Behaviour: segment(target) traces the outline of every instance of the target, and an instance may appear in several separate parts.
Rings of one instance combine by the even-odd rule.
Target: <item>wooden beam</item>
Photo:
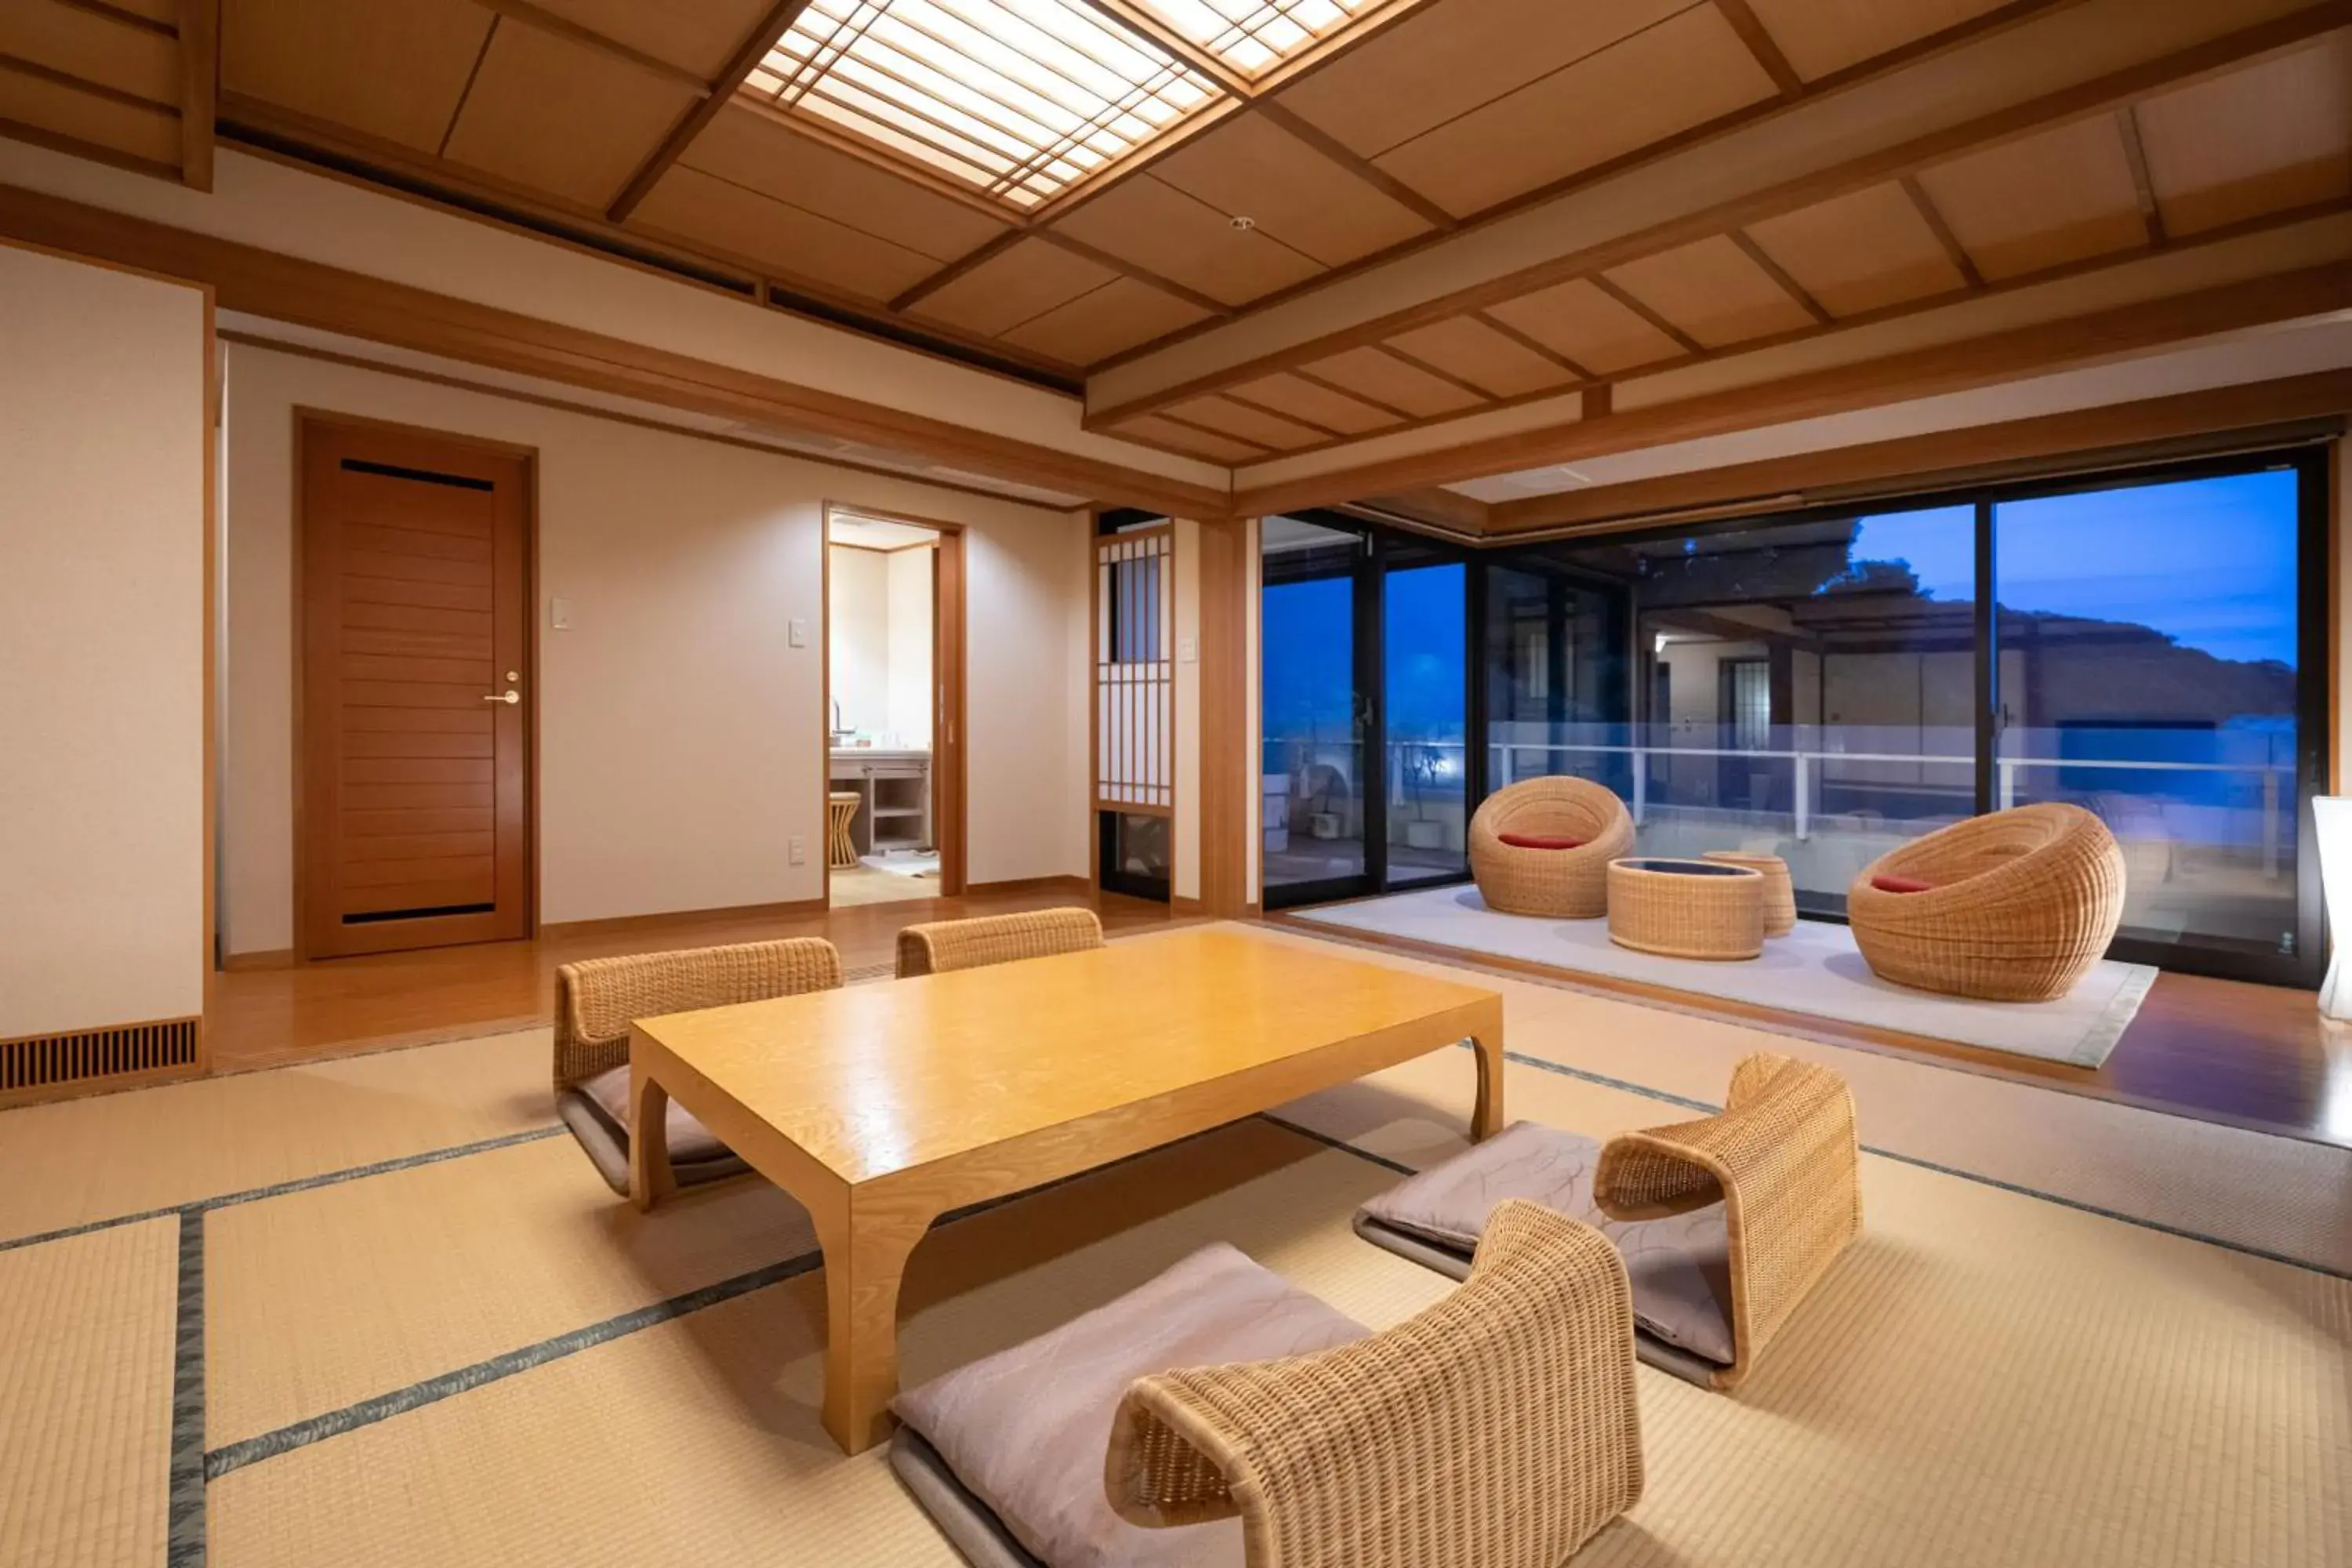
[[[211,192],[214,181],[215,120],[218,102],[220,0],[182,0],[179,41],[182,89],[180,110],[182,183],[200,192]]]
[[[1051,228],[1041,228],[1031,231],[1037,238],[1108,269],[1166,292],[1213,316],[1223,318],[1233,315],[1233,307],[1215,298],[1191,288],[1131,260],[1097,247]]]
[[[949,463],[974,473],[1061,492],[1187,516],[1225,515],[1229,491],[754,373],[23,189],[0,184],[0,236],[213,286],[219,308],[700,413],[867,443]]]
[[[1822,492],[1883,484],[1915,485],[1983,468],[2144,446],[2352,413],[2352,371],[2338,371],[2196,392],[1875,442],[1503,503],[1491,509],[1490,534],[1497,541],[1528,533],[1641,525],[1645,517],[1768,500],[1773,506],[1845,498]]]
[[[1255,674],[1247,660],[1249,549],[1256,537],[1254,526],[1238,519],[1202,521],[1197,526],[1199,759],[1199,895],[1205,913],[1213,918],[1241,919],[1256,892],[1246,881],[1249,795],[1258,786],[1257,749],[1245,732],[1247,684]]]
[[[894,313],[902,312],[940,289],[1008,250],[1029,235],[1027,230],[1017,227],[1006,230],[915,283],[887,302],[887,308]]]
[[[2162,248],[2170,241],[2153,185],[2135,106],[2127,105],[2116,111],[2116,122],[2129,169],[2149,248]]]
[[[2204,336],[2352,309],[2352,262],[2335,262],[2278,276],[2242,281],[1767,382],[1476,441],[1449,448],[1239,491],[1235,510],[1258,514],[1633,450],[1986,385],[2074,363]]]
[[[536,29],[616,60],[627,63],[656,79],[694,92],[698,98],[711,94],[714,86],[692,70],[638,49],[581,25],[529,0],[476,0],[485,7]]]
[[[1444,207],[1271,98],[1255,98],[1250,100],[1253,110],[1294,138],[1303,142],[1346,172],[1411,211],[1433,228],[1442,232],[1455,230],[1461,221]]]
[[[1770,278],[1773,282],[1794,300],[1817,324],[1826,327],[1834,324],[1834,318],[1808,289],[1788,272],[1744,229],[1734,229],[1728,234],[1732,243]]]
[[[777,0],[708,87],[707,94],[691,106],[636,172],[606,212],[609,221],[625,222],[664,175],[735,95],[752,70],[762,62],[805,8],[811,0]]]
[[[2200,79],[2288,48],[2330,30],[2352,25],[2352,0],[2322,0],[2294,12],[1769,186],[1370,319],[1089,412],[1088,425],[1106,423],[1369,343],[1466,311],[1484,309],[1532,292],[1864,189],[1985,148],[2017,141],[2053,126],[2110,111],[2178,83]]]
[[[1972,290],[1981,290],[1986,286],[1984,277],[1921,183],[1915,175],[1906,174],[1898,181],[1900,187],[1968,288]]]
[[[1717,9],[1784,98],[1794,99],[1805,93],[1806,85],[1761,20],[1757,16],[1748,0],[1713,0]]]

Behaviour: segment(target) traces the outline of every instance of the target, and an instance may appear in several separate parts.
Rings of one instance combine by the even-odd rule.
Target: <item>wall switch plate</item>
[[[550,603],[551,625],[553,629],[569,629],[572,625],[572,607],[570,599],[563,597],[553,597]]]
[[[788,847],[788,863],[796,866],[806,863],[806,846],[804,837],[795,836],[789,839]]]
[[[1190,636],[1178,638],[1177,652],[1179,662],[1191,663],[1197,661],[1197,640]]]
[[[808,621],[801,618],[793,618],[788,622],[788,638],[789,646],[798,647],[807,646]]]

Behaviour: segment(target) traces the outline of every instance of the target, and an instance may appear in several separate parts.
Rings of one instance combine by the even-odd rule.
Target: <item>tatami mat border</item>
[[[205,1231],[203,1209],[190,1208],[180,1212],[177,1252],[176,1308],[167,1501],[166,1568],[202,1568],[207,1554],[204,1442],[206,1420],[205,1297]]]
[[[821,1252],[812,1250],[587,1326],[318,1415],[200,1455],[200,1476],[206,1483],[251,1463],[420,1407],[812,1271],[822,1263]]]
[[[166,1205],[0,1241],[0,1253],[149,1220],[209,1211],[482,1153],[556,1136],[569,1131],[561,1122],[548,1126],[394,1158],[175,1205]]]

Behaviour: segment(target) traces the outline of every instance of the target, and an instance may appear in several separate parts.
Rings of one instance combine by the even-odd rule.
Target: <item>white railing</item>
[[[1523,777],[1518,753],[1628,756],[1632,761],[1632,814],[1637,827],[1647,824],[1649,762],[1653,758],[1706,757],[1789,761],[1793,768],[1793,835],[1801,842],[1812,837],[1812,782],[1820,763],[1885,763],[1947,766],[1974,770],[1974,757],[1908,753],[1507,742],[1492,745],[1503,761],[1492,787],[1503,787]],[[2185,773],[2252,773],[2260,776],[2262,795],[2262,840],[2264,874],[2274,879],[2279,874],[2284,851],[2285,818],[2282,779],[2293,776],[2294,764],[2278,763],[2242,763],[2066,758],[2003,757],[1997,759],[1996,805],[2005,810],[2017,804],[2017,773],[2027,768],[2137,771]]]

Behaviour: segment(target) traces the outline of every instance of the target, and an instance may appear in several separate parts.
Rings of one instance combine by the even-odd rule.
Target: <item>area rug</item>
[[[1619,947],[1609,940],[1606,921],[1564,921],[1502,914],[1488,909],[1475,888],[1447,887],[1300,911],[1294,917],[1315,923],[1610,978],[2087,1068],[2101,1066],[2136,1015],[2158,973],[2150,966],[2102,962],[2064,999],[2046,1004],[1987,1003],[1936,995],[1888,984],[1871,973],[1845,926],[1801,920],[1791,933],[1768,941],[1763,956],[1754,961],[1717,963],[1662,957]]]

